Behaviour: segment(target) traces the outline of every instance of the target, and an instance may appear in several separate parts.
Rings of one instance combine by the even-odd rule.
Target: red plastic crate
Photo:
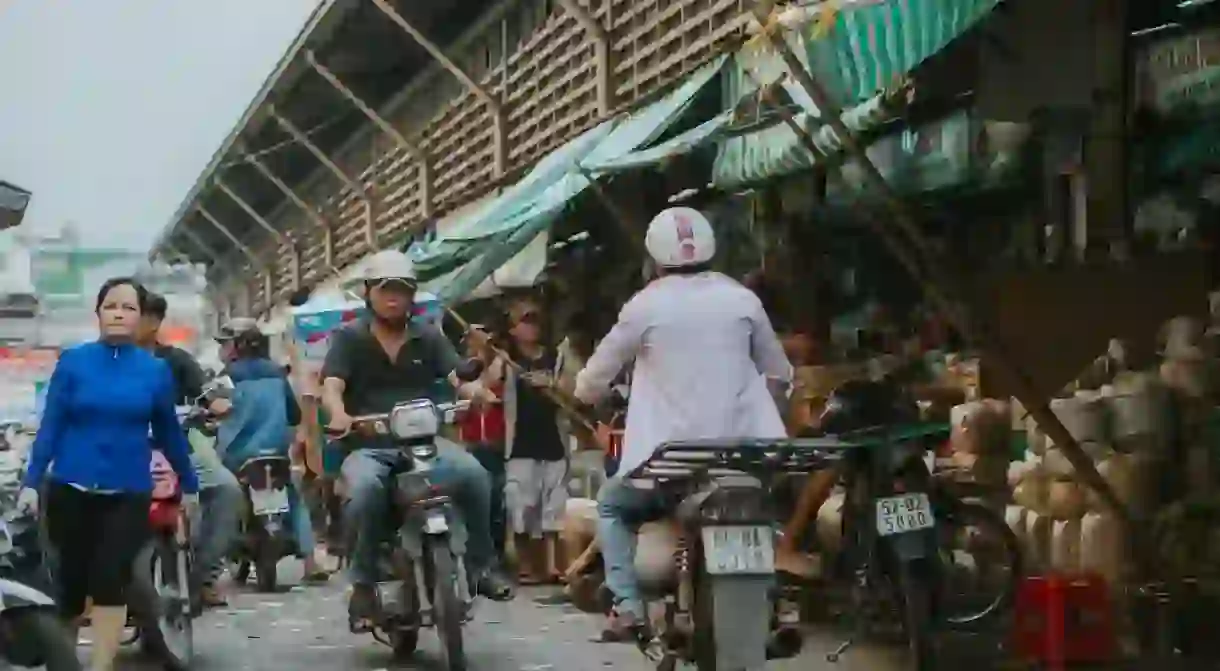
[[[1051,669],[1063,669],[1069,664],[1093,664],[1113,661],[1117,656],[1118,648],[1109,586],[1103,576],[1091,573],[1055,574],[1024,579],[1016,594],[1012,643],[1015,656],[1025,662],[1042,664]]]

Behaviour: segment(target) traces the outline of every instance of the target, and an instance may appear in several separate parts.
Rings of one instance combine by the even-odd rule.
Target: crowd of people
[[[251,320],[234,320],[219,335],[226,370],[237,392],[203,402],[221,423],[216,442],[189,441],[175,415],[175,405],[200,402],[205,374],[189,353],[157,341],[167,302],[128,277],[109,280],[97,294],[98,341],[64,351],[51,379],[44,417],[31,452],[19,505],[45,513],[58,556],[59,606],[67,622],[76,627],[90,599],[94,669],[110,669],[126,618],[123,596],[135,554],[147,539],[151,448],[161,449],[181,478],[187,508],[193,513],[200,608],[225,604],[218,582],[245,500],[234,469],[255,452],[291,454],[302,474],[290,499],[291,514],[308,581],[325,581],[329,575],[317,559],[324,545],[346,557],[352,586],[348,621],[353,632],[368,631],[375,624],[377,546],[384,531],[390,474],[402,454],[386,437],[351,431],[354,417],[389,411],[399,402],[451,393],[472,402],[452,440],[440,437],[434,480],[446,482],[469,533],[465,562],[473,593],[500,600],[512,598],[514,581],[504,575],[511,546],[525,583],[557,583],[563,574],[559,541],[575,445],[594,436],[568,415],[569,401],[596,405],[630,372],[627,419],[619,472],[630,470],[667,440],[726,437],[781,437],[786,433],[767,382],[790,382],[792,369],[756,294],[711,268],[716,243],[711,224],[696,210],[671,207],[652,220],[645,241],[657,277],[624,306],[616,324],[595,347],[579,316],[558,346],[549,345],[542,306],[529,297],[511,301],[500,328],[471,327],[464,335],[465,356],[484,361],[479,380],[459,381],[455,372],[463,357],[438,328],[414,328],[410,320],[418,278],[407,255],[392,250],[373,255],[364,277],[365,316],[334,333],[319,373],[295,375],[271,358],[268,341]],[[643,608],[633,575],[634,531],[642,511],[658,503],[618,479],[610,479],[599,492],[598,539],[614,601],[607,634],[643,626]]]

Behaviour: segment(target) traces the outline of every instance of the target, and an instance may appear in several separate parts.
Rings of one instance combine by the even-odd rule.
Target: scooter
[[[275,592],[278,583],[277,566],[280,559],[298,553],[297,541],[291,524],[288,489],[292,483],[291,461],[287,456],[260,456],[246,461],[236,472],[246,497],[246,509],[242,519],[241,540],[234,553],[235,570],[232,575],[234,581],[240,584],[246,581],[253,566],[259,592]]]
[[[785,623],[778,606],[775,566],[775,518],[769,505],[771,481],[784,474],[807,474],[824,468],[833,457],[826,452],[826,440],[765,440],[682,441],[663,444],[644,463],[624,474],[625,486],[656,490],[661,494],[657,508],[634,522],[641,523],[665,518],[670,511],[678,531],[673,573],[645,598],[664,602],[664,618],[657,632],[645,625],[635,632],[637,644],[658,671],[673,671],[681,663],[690,663],[701,671],[761,669],[768,659],[795,657],[803,647],[799,632]]]
[[[80,671],[82,667],[76,655],[76,643],[59,618],[55,602],[49,594],[53,591],[50,573],[42,551],[40,528],[36,515],[17,511],[15,503],[20,488],[21,460],[16,453],[4,451],[0,464],[0,661],[19,667],[44,667],[49,671]]]
[[[196,601],[191,540],[191,523],[182,504],[182,491],[178,476],[162,453],[155,448],[150,466],[153,482],[149,519],[153,535],[137,555],[128,592],[129,624],[135,632],[133,642],[138,641],[146,654],[159,661],[167,671],[184,671],[189,668],[194,655],[193,620],[196,614],[193,605]],[[195,404],[176,408],[180,423],[188,430],[200,430],[210,435],[214,434],[212,418],[205,408],[213,399],[230,397],[233,390],[233,382],[224,375],[209,381]]]
[[[434,627],[441,642],[442,666],[446,671],[465,671],[467,667],[462,630],[474,603],[464,561],[467,536],[465,527],[446,490],[433,484],[431,476],[438,455],[436,440],[442,423],[452,423],[456,414],[468,408],[469,402],[435,404],[425,398],[398,404],[389,413],[353,418],[353,430],[392,438],[401,451],[401,461],[391,472],[391,516],[379,556],[382,577],[377,584],[378,605],[373,636],[393,649],[395,658],[402,659],[414,653],[421,628]],[[472,359],[458,368],[457,377],[464,381],[476,380],[482,371],[482,364]],[[345,434],[330,434],[335,438],[343,438]]]
[[[182,505],[182,494],[178,477],[165,457],[158,451],[154,451],[151,467],[154,483],[149,516],[152,537],[137,555],[128,592],[129,624],[134,630],[143,652],[160,662],[167,671],[184,671],[189,668],[194,655],[192,597],[192,558],[190,522]]]

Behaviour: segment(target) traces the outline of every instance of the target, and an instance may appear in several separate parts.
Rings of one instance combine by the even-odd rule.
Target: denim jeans
[[[372,585],[378,580],[377,553],[379,544],[386,533],[391,468],[403,458],[397,448],[373,445],[350,453],[341,468],[347,499],[344,505],[344,529],[353,540],[350,546],[351,580],[354,585]],[[489,567],[494,555],[490,529],[492,490],[490,476],[474,456],[450,441],[437,438],[438,453],[432,476],[433,482],[450,490],[455,507],[461,515],[468,534],[466,564],[472,575],[477,575]]]
[[[196,565],[204,584],[211,584],[222,574],[226,557],[237,535],[242,508],[244,504],[244,494],[235,476],[223,465],[210,440],[193,431],[189,439],[193,449],[192,460],[200,480],[200,494],[201,522],[194,531],[192,542],[196,550]]]
[[[634,563],[639,525],[663,517],[666,502],[657,489],[636,489],[618,478],[607,481],[601,488],[598,498],[597,536],[606,571],[606,585],[613,595],[615,610],[622,615],[630,614],[640,618],[646,617],[645,606],[640,592]]]
[[[505,556],[507,527],[507,515],[505,502],[506,466],[503,444],[475,443],[468,446],[469,451],[479,462],[489,474],[491,482],[490,531],[497,561],[503,561]]]
[[[302,493],[302,484],[295,470],[293,480],[287,491],[290,509],[289,516],[298,550],[297,556],[301,559],[312,556],[316,545],[316,541],[309,507]]]

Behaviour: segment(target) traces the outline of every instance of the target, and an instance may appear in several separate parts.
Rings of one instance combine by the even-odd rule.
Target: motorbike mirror
[[[477,380],[482,374],[485,368],[484,362],[477,358],[470,358],[461,362],[455,369],[455,374],[458,379],[463,382],[471,382]]]
[[[207,383],[204,387],[202,397],[208,401],[231,398],[234,390],[234,385],[232,379],[226,375],[220,375]]]

